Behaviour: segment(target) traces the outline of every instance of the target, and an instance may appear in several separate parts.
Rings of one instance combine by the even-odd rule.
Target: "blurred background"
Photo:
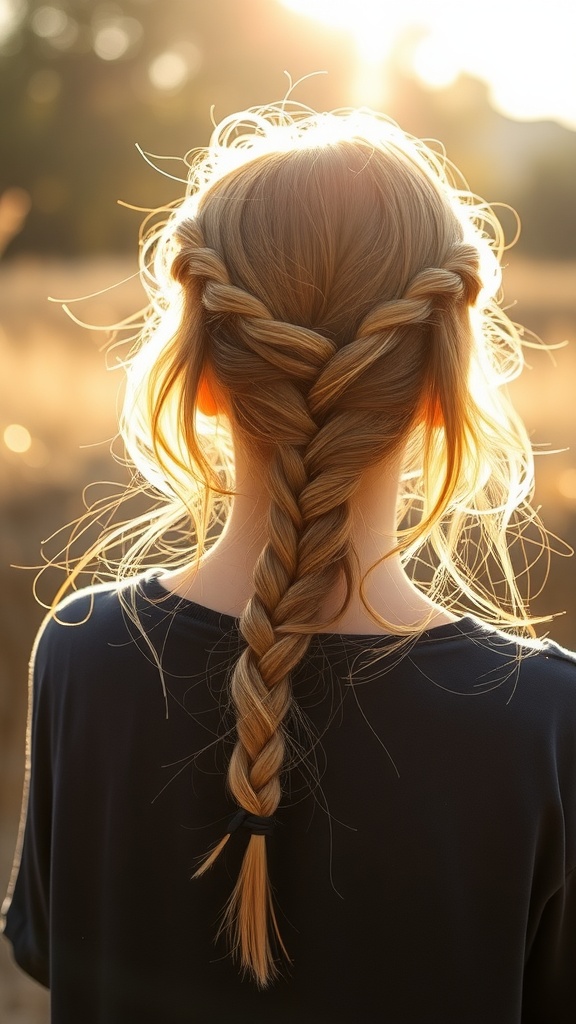
[[[505,299],[510,315],[549,344],[569,343],[550,352],[527,350],[527,369],[512,391],[538,451],[536,500],[547,528],[571,545],[576,539],[576,355],[576,15],[572,0],[483,0],[481,25],[469,25],[462,2],[339,0],[61,0],[0,0],[0,811],[0,890],[4,891],[16,836],[22,780],[28,654],[43,611],[31,593],[42,542],[83,512],[83,489],[92,481],[108,481],[87,494],[93,500],[123,482],[123,471],[110,454],[122,377],[102,350],[108,334],[79,326],[46,298],[73,299],[106,290],[71,306],[76,317],[94,326],[111,324],[139,308],[143,297],[134,275],[140,212],[118,205],[118,201],[146,209],[164,205],[182,194],[183,154],[208,140],[212,121],[247,106],[281,99],[295,81],[294,99],[322,110],[357,104],[383,110],[416,136],[441,140],[475,192],[516,208],[523,226],[519,242],[506,257]],[[576,646],[574,567],[558,542],[544,592],[533,600],[534,613],[558,613],[541,630],[567,646]],[[47,994],[13,967],[6,942],[0,944],[0,1019],[8,1024],[47,1024]],[[57,581],[46,576],[39,597],[48,602]],[[66,530],[47,546],[52,558],[66,542]],[[535,573],[534,591],[542,585],[548,569],[542,560]],[[513,216],[501,213],[511,240],[517,228]],[[151,168],[135,146],[144,150],[163,173]]]

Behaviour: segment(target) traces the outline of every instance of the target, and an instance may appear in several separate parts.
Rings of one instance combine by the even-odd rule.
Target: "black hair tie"
[[[253,835],[259,835],[270,836],[274,833],[275,821],[274,816],[262,816],[251,814],[241,807],[230,820],[226,829],[226,833],[231,835],[241,827],[246,829]]]

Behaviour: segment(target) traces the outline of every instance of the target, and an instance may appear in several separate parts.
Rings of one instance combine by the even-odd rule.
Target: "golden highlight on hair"
[[[320,115],[287,103],[245,112],[216,127],[209,148],[191,156],[189,193],[163,226],[143,237],[142,278],[150,293],[150,312],[130,364],[122,430],[130,457],[141,474],[164,496],[160,512],[119,536],[131,538],[121,571],[133,573],[140,560],[183,516],[193,523],[194,547],[180,553],[183,561],[204,554],[214,514],[224,515],[234,493],[234,450],[240,446],[259,467],[269,495],[268,535],[254,572],[253,591],[239,622],[245,648],[234,667],[230,686],[237,733],[226,782],[235,804],[254,815],[273,816],[282,800],[281,777],[286,758],[285,723],[292,704],[291,675],[306,653],[314,633],[331,625],[317,611],[343,578],[348,597],[363,586],[351,537],[351,504],[367,469],[402,462],[396,553],[409,562],[426,544],[436,560],[429,593],[451,611],[474,611],[496,625],[526,626],[529,622],[508,553],[507,534],[532,490],[532,454],[526,433],[501,388],[522,369],[520,335],[497,305],[503,239],[492,211],[466,191],[444,159],[379,115],[352,110]],[[283,949],[268,880],[265,836],[252,835],[224,918],[233,952],[261,987],[272,981]],[[508,592],[494,594],[485,573],[464,564],[472,529],[484,557],[475,564],[496,560]],[[213,865],[229,837],[225,836],[199,869],[198,876]],[[362,598],[380,627],[389,624]],[[410,636],[417,628],[390,627],[390,631]]]

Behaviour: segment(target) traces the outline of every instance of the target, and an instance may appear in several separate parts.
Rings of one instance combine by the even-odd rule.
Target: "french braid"
[[[461,245],[447,267],[421,270],[401,297],[381,304],[362,320],[355,343],[341,348],[316,330],[276,321],[262,300],[232,282],[222,257],[206,246],[198,223],[190,222],[180,228],[181,249],[172,272],[182,284],[188,276],[201,283],[201,301],[211,348],[210,365],[219,385],[229,397],[236,426],[269,452],[266,479],[269,494],[268,539],[254,570],[254,592],[239,621],[247,646],[234,668],[230,694],[235,711],[237,738],[228,769],[228,789],[240,807],[258,819],[273,817],[281,800],[280,776],[286,757],[284,726],[292,705],[291,674],[307,652],[313,633],[327,624],[319,615],[319,605],[343,576],[350,596],[357,573],[351,538],[350,502],[366,465],[374,461],[373,441],[364,459],[353,439],[363,432],[370,438],[382,427],[382,415],[364,411],[342,413],[342,401],[350,387],[392,352],[408,328],[427,323],[444,300],[458,300],[474,290],[473,249]],[[251,834],[239,876],[224,917],[242,965],[264,986],[276,972],[275,953],[268,934],[270,922],[278,945],[285,953],[275,917],[267,871],[265,834]],[[229,837],[229,832],[202,864],[198,876],[213,864]],[[270,392],[274,395],[274,440],[270,441]],[[258,396],[260,385],[266,384],[266,400],[260,408]],[[244,385],[251,382],[249,398]]]
[[[275,813],[281,798],[280,775],[286,755],[282,724],[292,704],[290,673],[307,652],[317,614],[317,590],[329,591],[341,571],[350,576],[346,494],[330,495],[320,478],[311,483],[305,457],[312,441],[322,434],[306,407],[306,394],[321,368],[334,353],[335,345],[311,330],[275,322],[260,300],[231,284],[224,264],[213,251],[202,247],[197,226],[187,237],[174,271],[180,280],[183,272],[205,279],[201,298],[213,344],[213,363],[233,376],[241,355],[242,369],[256,385],[273,377],[278,413],[275,425],[276,440],[268,471],[270,502],[267,542],[254,572],[254,593],[239,622],[247,646],[234,669],[230,692],[236,715],[237,739],[228,770],[228,786],[238,805],[253,815],[269,817]],[[268,938],[268,924],[271,920],[280,944],[267,878],[265,836],[252,835],[227,913],[241,961],[263,985],[275,971],[273,951]],[[330,538],[329,559],[318,558],[316,540],[321,518],[329,519],[324,528]],[[264,440],[267,423],[265,411],[259,424],[258,404],[251,401],[251,432]],[[226,837],[200,869],[205,871],[223,847]],[[234,417],[241,428],[245,419],[240,408],[234,408]],[[266,893],[256,906],[253,896],[255,890]],[[220,374],[220,383],[229,389],[232,381]],[[230,318],[234,321],[234,341],[230,339]]]

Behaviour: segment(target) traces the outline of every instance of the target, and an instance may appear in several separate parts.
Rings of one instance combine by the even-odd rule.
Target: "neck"
[[[389,632],[389,627],[433,626],[452,621],[454,617],[429,601],[413,584],[406,574],[397,554],[392,553],[396,545],[396,510],[398,497],[399,473],[397,468],[378,467],[365,473],[354,501],[352,512],[352,539],[358,558],[361,580],[365,577],[364,596],[383,622],[379,624],[365,607],[359,593],[353,594],[346,610],[329,624],[330,631],[346,633],[372,633]],[[237,460],[237,478],[236,491],[228,521],[220,538],[196,566],[163,576],[162,585],[184,597],[219,611],[238,616],[253,593],[252,583],[254,567],[267,539],[268,497],[261,483],[262,473],[241,458]],[[341,605],[344,594],[344,580],[319,609],[321,617],[329,621]]]

